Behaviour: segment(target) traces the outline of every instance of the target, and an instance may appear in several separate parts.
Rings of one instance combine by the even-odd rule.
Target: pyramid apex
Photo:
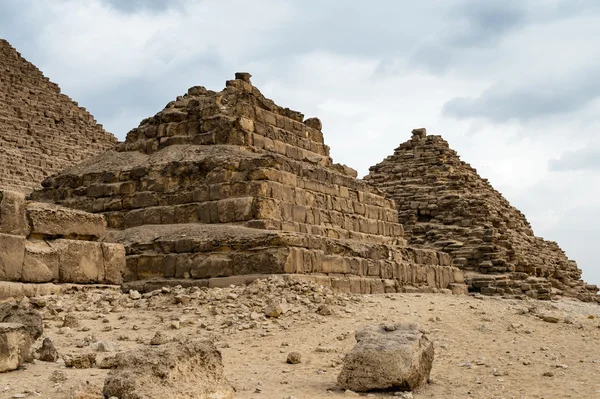
[[[241,80],[246,82],[251,83],[250,79],[252,76],[250,73],[246,72],[236,72],[235,75],[235,79],[237,80]]]
[[[426,128],[416,128],[412,130],[412,138],[420,139],[421,138],[425,138],[426,134]]]

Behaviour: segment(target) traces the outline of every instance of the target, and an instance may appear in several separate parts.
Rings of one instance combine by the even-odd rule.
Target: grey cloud
[[[464,58],[464,53],[484,49],[488,50],[497,45],[506,34],[524,27],[527,22],[528,12],[523,6],[521,2],[496,0],[484,1],[470,0],[461,2],[449,10],[443,21],[441,29],[426,37],[414,49],[408,61],[411,67],[421,68],[438,74],[446,72],[449,66]]]
[[[520,86],[512,86],[505,82],[497,84],[482,92],[479,97],[459,97],[446,102],[443,108],[443,114],[459,119],[481,118],[496,122],[505,122],[511,120],[518,120],[522,122],[527,122],[535,119],[571,113],[583,109],[592,101],[600,96],[600,80],[597,72],[586,73],[582,71],[576,75],[559,78],[549,78],[545,80]]]
[[[571,151],[565,151],[560,158],[551,160],[549,162],[549,169],[553,171],[581,171],[585,170],[592,171],[600,171],[600,146],[595,147],[591,145],[583,149]]]
[[[166,10],[180,6],[182,3],[178,0],[102,0],[102,2],[108,4],[112,8],[119,11],[127,13],[135,13],[142,11],[162,12]]]
[[[460,47],[474,47],[487,45],[498,40],[503,35],[511,31],[523,26],[527,15],[525,8],[521,6],[522,2],[496,0],[483,2],[478,0],[470,0],[460,5],[451,11],[450,18],[456,18],[457,22],[455,32],[441,32],[444,34],[443,39],[446,43]]]

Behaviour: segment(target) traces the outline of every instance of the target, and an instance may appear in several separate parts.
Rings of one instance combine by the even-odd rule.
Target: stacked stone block
[[[123,243],[127,250],[127,281],[156,278],[202,280],[273,273],[318,276],[341,290],[360,292],[397,291],[408,285],[463,290],[463,272],[450,266],[450,257],[432,250],[407,248],[393,201],[384,198],[383,193],[356,178],[356,172],[344,165],[334,164],[325,145],[320,121],[276,105],[251,84],[248,73],[226,83],[226,88],[219,93],[195,86],[155,116],[142,121],[115,150],[66,170],[43,181],[44,190],[34,192],[32,198],[105,215],[111,230],[105,240]]]
[[[0,191],[0,281],[7,282],[34,283],[91,283],[120,284],[125,263],[125,253],[123,245],[111,243],[103,243],[95,241],[106,232],[106,222],[102,216],[52,205],[26,201],[23,193],[8,191]]]
[[[480,291],[486,294],[513,294],[548,299],[553,291],[585,300],[598,300],[597,287],[581,281],[581,271],[574,261],[569,260],[557,244],[535,236],[525,216],[513,206],[469,165],[461,160],[457,154],[441,136],[427,135],[425,129],[415,129],[411,139],[397,147],[393,154],[371,168],[365,180],[387,192],[389,198],[395,201],[398,211],[399,222],[404,225],[410,245],[444,251],[452,256],[452,264],[466,272],[466,280],[472,291]]]
[[[80,107],[68,97],[60,92],[60,88],[43,75],[35,66],[27,61],[7,42],[0,38],[0,188],[27,192],[39,187],[43,179],[63,169],[114,147],[117,140],[112,134],[106,132],[85,109]]]

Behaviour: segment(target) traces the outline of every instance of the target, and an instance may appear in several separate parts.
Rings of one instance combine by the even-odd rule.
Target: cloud
[[[496,84],[482,92],[478,97],[459,97],[449,100],[443,107],[444,114],[460,119],[475,118],[483,118],[496,123],[502,123],[515,119],[524,123],[537,119],[572,113],[583,109],[600,96],[600,75],[595,71],[580,71],[567,76],[553,77],[523,85],[517,85],[506,82]]]
[[[112,8],[118,11],[128,13],[137,13],[141,11],[147,11],[159,13],[169,9],[181,6],[181,0],[101,0]]]
[[[583,149],[565,151],[558,159],[551,159],[548,164],[550,170],[553,171],[563,172],[570,171],[600,171],[600,144],[590,144]]]

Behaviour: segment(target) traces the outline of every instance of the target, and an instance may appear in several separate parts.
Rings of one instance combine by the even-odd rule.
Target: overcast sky
[[[144,118],[153,115],[190,86],[200,85],[219,91],[236,71],[251,71],[254,85],[280,105],[320,118],[335,161],[357,168],[361,177],[409,137],[412,128],[425,126],[430,134],[441,134],[459,154],[527,216],[537,235],[558,242],[571,258],[577,260],[588,282],[600,284],[600,266],[596,252],[600,229],[600,1],[594,0],[378,0],[253,0],[79,0],[0,0],[0,36],[9,42],[121,140]]]

